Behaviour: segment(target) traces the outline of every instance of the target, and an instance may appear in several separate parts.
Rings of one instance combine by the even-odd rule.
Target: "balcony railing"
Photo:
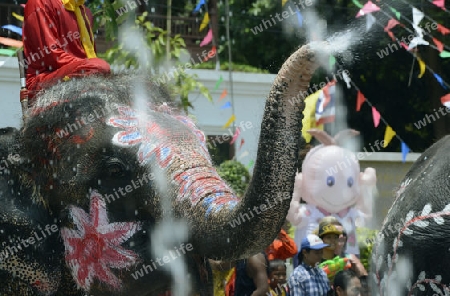
[[[171,25],[171,35],[180,34],[185,41],[187,48],[191,53],[197,53],[200,49],[198,42],[202,40],[207,33],[207,29],[205,29],[201,32],[199,32],[199,27],[201,23],[202,19],[193,17],[184,17],[172,16]],[[11,24],[21,27],[22,23],[11,14],[14,12],[19,15],[23,15],[23,9],[20,5],[8,4],[0,4],[0,26]],[[104,30],[100,29],[96,33],[97,39],[96,37],[97,50],[100,52],[104,52],[113,45],[113,42],[106,41]],[[167,26],[167,16],[163,15],[151,14],[148,15],[148,20],[152,22],[156,26],[166,30]],[[4,37],[8,37],[16,39],[20,39],[20,36],[6,29],[0,29],[0,36]]]
[[[21,21],[17,20],[12,14],[13,12],[19,15],[23,15],[23,9],[20,5],[8,4],[0,4],[0,27],[9,24],[16,25],[14,26],[22,27],[22,25]],[[0,28],[0,36],[3,37],[8,37],[16,39],[18,39],[18,38],[17,34],[10,31],[11,30],[2,29]]]

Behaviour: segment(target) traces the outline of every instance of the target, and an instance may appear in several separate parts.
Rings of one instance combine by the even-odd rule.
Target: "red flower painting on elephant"
[[[103,282],[116,289],[120,288],[121,282],[110,269],[114,268],[118,269],[127,268],[136,264],[138,260],[138,256],[132,251],[124,248],[120,245],[126,241],[137,232],[141,228],[140,224],[132,222],[121,222],[109,223],[106,210],[106,204],[102,196],[94,190],[91,194],[90,210],[89,214],[79,207],[70,207],[70,214],[77,229],[62,228],[61,233],[66,251],[65,259],[71,270],[72,276],[79,287],[87,291],[89,290],[95,278]]]

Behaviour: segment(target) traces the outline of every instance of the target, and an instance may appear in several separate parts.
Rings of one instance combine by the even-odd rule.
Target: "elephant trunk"
[[[191,227],[191,236],[194,246],[194,250],[208,258],[222,260],[228,260],[246,257],[264,250],[273,240],[281,229],[288,211],[293,190],[301,139],[302,119],[302,112],[304,108],[304,103],[302,95],[308,88],[310,79],[317,67],[314,54],[308,46],[303,46],[294,53],[290,57],[283,65],[274,82],[266,102],[261,129],[257,158],[255,164],[253,177],[243,199],[239,200],[235,197],[232,191],[220,178],[214,168],[197,167],[192,167],[180,173],[177,177],[182,179],[189,175],[189,180],[181,184],[198,191],[199,200],[192,200],[193,205],[186,213],[185,206],[183,216],[187,218]]]

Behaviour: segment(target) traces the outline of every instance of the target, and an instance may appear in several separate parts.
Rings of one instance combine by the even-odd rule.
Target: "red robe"
[[[29,91],[29,103],[32,104],[35,93],[46,86],[51,84],[65,77],[83,76],[96,73],[110,73],[110,67],[108,63],[102,59],[96,58],[88,59],[81,42],[81,36],[76,18],[75,13],[71,11],[67,11],[60,0],[29,0],[25,7],[23,31],[23,39],[25,60],[24,64],[28,66],[26,72],[26,84]],[[93,21],[92,14],[88,8],[83,5],[80,8],[89,33],[92,27]],[[85,17],[85,13],[89,17],[88,21]],[[94,40],[90,41],[94,44]]]

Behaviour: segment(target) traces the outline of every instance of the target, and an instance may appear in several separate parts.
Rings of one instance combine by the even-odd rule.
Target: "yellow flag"
[[[303,112],[302,129],[302,135],[304,139],[305,139],[307,143],[310,143],[312,137],[307,131],[310,129],[314,128],[323,130],[323,124],[317,126],[315,116],[316,104],[320,94],[321,90],[318,91],[305,98],[305,108]]]
[[[229,127],[232,122],[237,118],[235,116],[234,113],[223,127],[224,128],[225,128]]]
[[[18,20],[23,22],[24,20],[24,16],[19,15],[14,12],[12,12],[12,15]]]
[[[383,148],[386,148],[392,139],[396,134],[396,132],[389,126],[388,125],[385,131],[384,139]]]
[[[203,20],[200,26],[199,31],[201,32],[209,23],[209,16],[208,12],[206,12]]]
[[[286,4],[287,0],[282,0],[282,6],[284,6]]]
[[[418,78],[421,78],[425,72],[425,68],[426,68],[425,64],[418,56],[417,59],[419,64],[420,70],[420,75],[419,73]]]

